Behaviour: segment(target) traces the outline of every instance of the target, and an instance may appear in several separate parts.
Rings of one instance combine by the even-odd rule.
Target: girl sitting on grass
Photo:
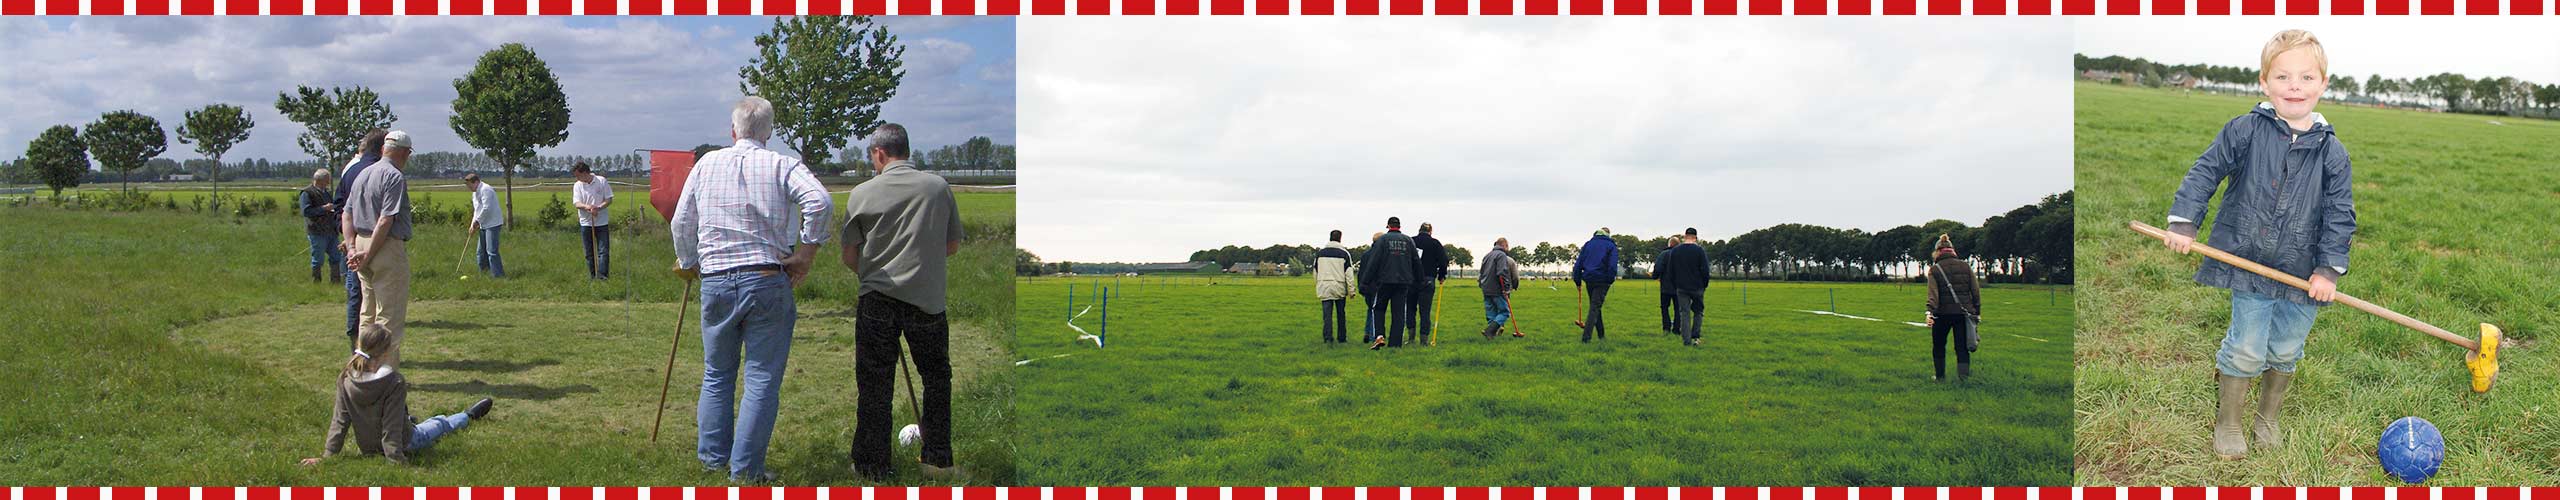
[[[406,398],[409,384],[393,367],[377,363],[368,352],[379,352],[391,348],[390,334],[381,324],[371,324],[360,333],[357,348],[340,374],[323,456],[303,459],[298,463],[304,466],[316,465],[323,458],[338,454],[351,430],[362,453],[380,453],[395,463],[407,465],[410,454],[427,449],[443,436],[466,426],[474,419],[484,418],[493,406],[492,399],[484,398],[461,413],[429,418],[425,423],[415,423],[409,415]]]

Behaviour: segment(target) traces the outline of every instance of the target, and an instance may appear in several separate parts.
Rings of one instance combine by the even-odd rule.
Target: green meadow
[[[1374,351],[1359,345],[1322,343],[1312,278],[1084,278],[1038,278],[1017,283],[1018,379],[1022,480],[1027,484],[1514,485],[1552,484],[1643,485],[2060,484],[2070,480],[2073,295],[2068,288],[1997,288],[1987,292],[1983,347],[1970,382],[1931,382],[1929,332],[1901,322],[1922,320],[1923,289],[1911,284],[1793,284],[1718,281],[1707,293],[1703,347],[1685,347],[1660,329],[1657,288],[1649,281],[1621,281],[1605,310],[1612,335],[1587,345],[1578,340],[1576,291],[1567,281],[1531,281],[1513,298],[1524,337],[1482,338],[1483,300],[1464,280],[1441,289],[1439,345]],[[1073,325],[1108,336],[1107,348],[1074,340]],[[1096,296],[1096,287],[1113,287],[1106,332]]]
[[[2560,203],[2560,122],[2328,105],[2320,107],[2352,157],[2358,229],[2342,291],[2469,337],[2485,322],[2504,328],[2503,373],[2487,395],[2470,392],[2461,348],[2343,306],[2325,308],[2318,316],[2281,420],[2288,439],[2280,449],[2253,449],[2244,461],[2221,461],[2208,446],[2215,391],[2213,356],[2228,325],[2229,292],[2193,283],[2201,256],[2177,255],[2125,227],[2127,220],[2163,225],[2171,194],[2223,124],[2251,109],[2260,99],[2082,83],[2076,93],[2076,181],[2083,205],[2075,247],[2090,294],[2084,298],[2076,377],[2078,484],[2095,485],[2359,485],[2399,483],[2380,471],[2374,451],[2385,425],[2405,415],[2429,419],[2444,432],[2448,456],[2433,485],[2548,484],[2560,479],[2560,365],[2545,350],[2560,316],[2560,226],[2551,223]]]
[[[518,192],[516,227],[503,236],[509,279],[489,280],[466,261],[469,242],[459,222],[421,223],[410,246],[413,291],[402,370],[413,386],[409,403],[414,415],[453,413],[482,397],[497,397],[496,410],[401,467],[377,457],[345,455],[306,469],[293,461],[320,454],[336,369],[348,358],[340,286],[310,281],[301,218],[283,212],[243,217],[188,209],[194,191],[152,191],[153,207],[137,211],[58,208],[42,201],[0,209],[0,267],[10,290],[0,308],[8,349],[0,349],[0,443],[0,482],[13,484],[400,485],[505,484],[617,485],[723,484],[726,474],[704,472],[694,458],[694,402],[701,371],[698,300],[682,316],[683,333],[660,437],[649,437],[685,285],[668,272],[673,255],[664,227],[637,188],[620,191],[612,281],[587,281],[574,229],[539,227],[532,216],[554,191]],[[952,268],[955,448],[974,485],[1015,481],[1011,353],[1013,195],[963,193],[959,196],[969,237]],[[790,484],[863,484],[847,468],[853,416],[852,354],[856,278],[833,260],[831,243],[810,280],[795,291],[799,316],[768,466]],[[416,202],[468,206],[461,190],[420,183]],[[224,193],[289,198],[288,189],[225,186]],[[925,483],[910,460],[899,461],[897,483]],[[895,426],[911,423],[908,398],[899,396]],[[160,197],[173,197],[181,208],[168,210]]]

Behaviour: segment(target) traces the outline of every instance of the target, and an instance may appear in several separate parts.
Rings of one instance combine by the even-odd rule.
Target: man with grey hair
[[[337,282],[344,265],[339,243],[339,218],[330,181],[331,177],[329,169],[321,168],[314,171],[311,176],[311,183],[297,193],[296,206],[301,215],[306,218],[306,236],[309,246],[312,279],[315,283],[323,280],[322,275],[326,274],[330,282]]]
[[[946,313],[947,258],[956,253],[964,237],[960,215],[949,185],[942,177],[916,170],[911,162],[907,131],[896,123],[884,123],[872,133],[866,153],[877,175],[849,192],[841,261],[860,278],[856,331],[856,424],[851,452],[853,472],[878,480],[890,475],[893,381],[901,355],[900,338],[913,350],[916,378],[922,381],[920,463],[924,476],[939,480],[966,477],[955,465],[951,442],[951,371]]]
[[[765,468],[766,453],[778,412],[780,391],[797,316],[793,290],[812,269],[814,256],[828,237],[834,208],[824,187],[800,160],[766,148],[773,128],[773,105],[762,97],[749,96],[732,109],[733,146],[703,154],[688,175],[670,221],[678,276],[690,282],[700,279],[704,372],[697,405],[697,458],[706,469],[725,470],[733,481],[771,482],[776,477]]]
[[[368,353],[383,367],[397,367],[400,357],[400,342],[403,336],[410,274],[406,243],[411,236],[412,208],[406,188],[404,170],[412,149],[411,136],[404,131],[392,131],[385,134],[380,161],[364,170],[351,185],[344,212],[351,227],[345,229],[355,237],[346,263],[356,271],[362,286],[361,324],[380,325],[389,335],[391,346],[380,353]]]

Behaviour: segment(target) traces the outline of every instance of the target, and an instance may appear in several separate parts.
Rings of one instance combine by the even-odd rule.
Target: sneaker
[[[471,419],[476,420],[484,418],[493,407],[493,399],[489,398],[484,398],[468,408],[466,413]]]

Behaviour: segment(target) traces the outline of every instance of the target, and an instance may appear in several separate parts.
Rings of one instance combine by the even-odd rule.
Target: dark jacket
[[[352,181],[365,169],[380,159],[379,152],[362,154],[360,158],[344,169],[341,173],[331,202],[342,209],[346,206],[346,197],[350,194]]]
[[[1657,269],[1657,273],[1664,275],[1664,287],[1669,290],[1692,293],[1702,293],[1709,283],[1708,257],[1702,246],[1694,243],[1684,243],[1664,252],[1663,267]]]
[[[1965,261],[1950,256],[1938,259],[1924,272],[1927,295],[1926,310],[1934,314],[1956,314],[1979,315],[1981,306],[1979,288],[1972,270]],[[1949,292],[1953,294],[1952,298],[1948,297]]]
[[[323,456],[339,454],[349,434],[353,434],[362,453],[379,453],[397,463],[408,463],[407,448],[413,430],[405,397],[410,386],[396,370],[379,378],[359,381],[358,374],[343,372],[339,380]]]
[[[1516,264],[1506,251],[1496,249],[1491,251],[1481,259],[1478,277],[1480,291],[1488,297],[1505,295],[1519,286],[1518,269]]]
[[[2335,279],[2345,272],[2356,226],[2350,158],[2331,126],[2315,113],[2313,129],[2298,135],[2263,102],[2258,108],[2229,122],[2188,172],[2172,200],[2169,229],[2192,237],[2206,217],[2206,205],[2226,179],[2229,183],[2207,245],[2301,278],[2320,273]],[[2279,297],[2299,304],[2321,304],[2299,289],[2207,258],[2193,278],[2200,284]]]
[[[1428,233],[1413,236],[1413,240],[1420,253],[1419,267],[1417,271],[1417,278],[1424,278],[1433,283],[1446,280],[1450,260],[1443,245]]]
[[[1667,248],[1657,254],[1656,260],[1653,262],[1652,273],[1654,279],[1660,285],[1659,290],[1660,294],[1666,296],[1672,295],[1675,289],[1667,279],[1670,268],[1668,260],[1673,250],[1677,245],[1672,248]]]
[[[333,209],[328,209],[334,197],[330,189],[323,186],[305,186],[296,197],[296,208],[306,220],[306,233],[312,235],[337,235],[339,231],[339,212]]]
[[[1390,230],[1372,242],[1362,260],[1357,282],[1364,293],[1372,292],[1382,285],[1408,285],[1416,283],[1420,258],[1414,240],[1398,231]]]
[[[1617,247],[1613,240],[1604,235],[1595,235],[1579,248],[1580,252],[1572,271],[1572,277],[1578,286],[1586,282],[1602,284],[1614,283],[1616,276],[1616,272],[1619,256]]]

